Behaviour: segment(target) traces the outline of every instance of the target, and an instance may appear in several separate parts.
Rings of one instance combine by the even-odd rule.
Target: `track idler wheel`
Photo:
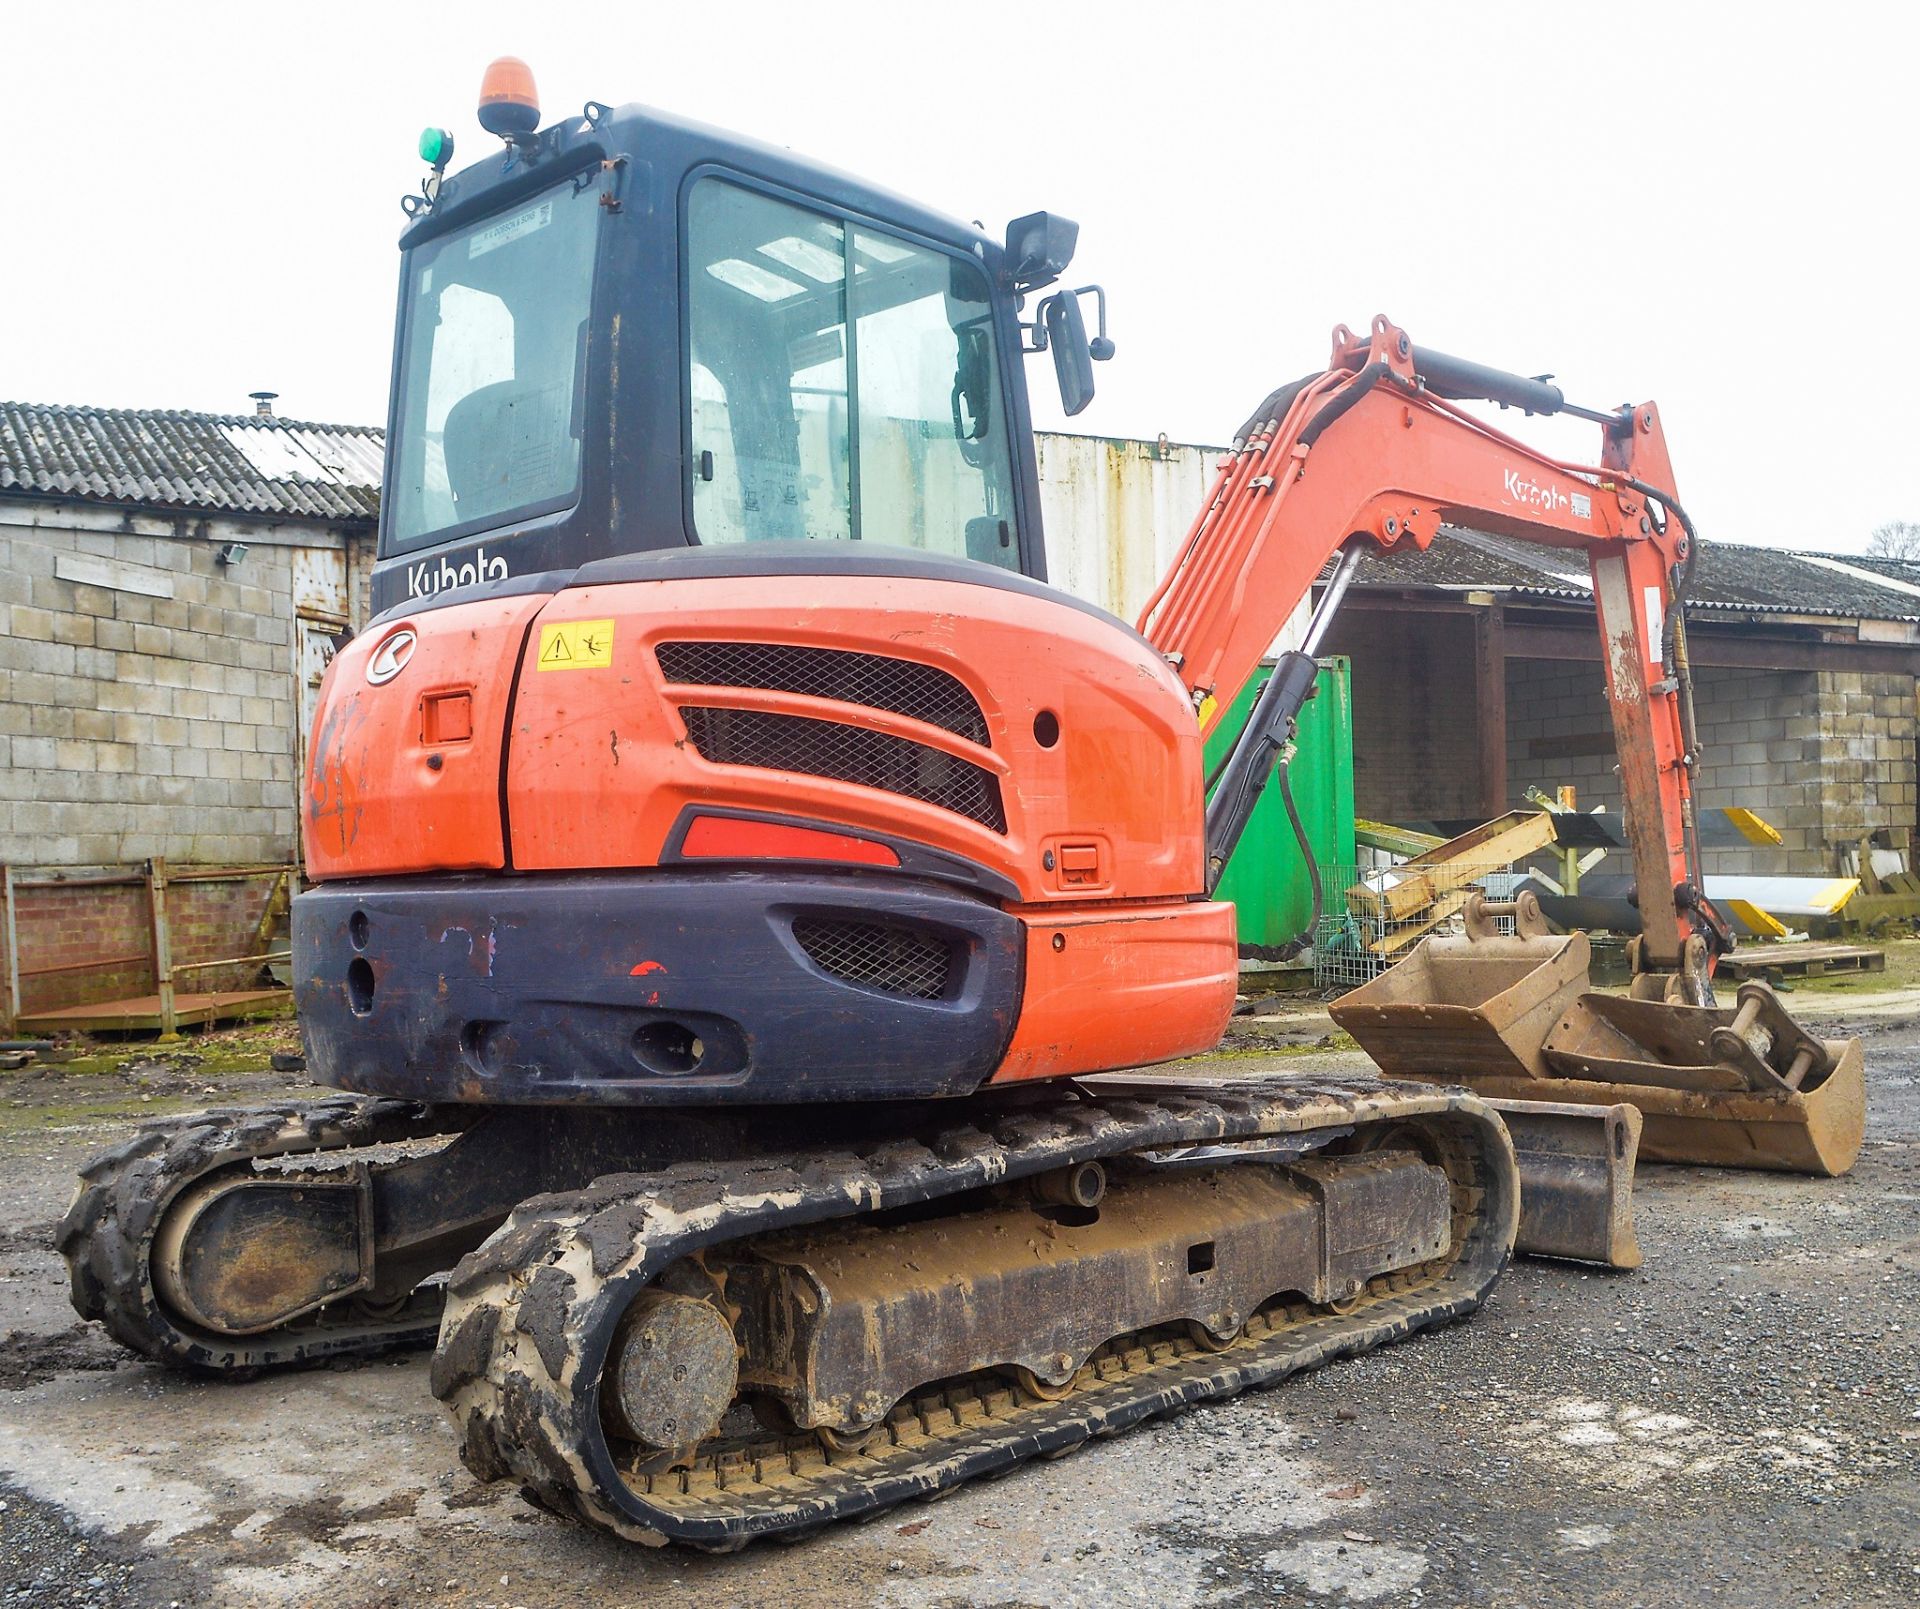
[[[637,1297],[625,1319],[606,1378],[605,1405],[617,1428],[635,1440],[666,1452],[693,1447],[715,1434],[735,1397],[739,1375],[739,1350],[728,1318],[709,1301],[661,1290],[646,1290]]]
[[[151,1271],[156,1288],[175,1313],[199,1328],[217,1335],[247,1336],[277,1328],[321,1306],[369,1288],[373,1269],[372,1229],[364,1167],[353,1166],[331,1179],[275,1179],[248,1172],[215,1176],[189,1187],[167,1211],[154,1244]]]

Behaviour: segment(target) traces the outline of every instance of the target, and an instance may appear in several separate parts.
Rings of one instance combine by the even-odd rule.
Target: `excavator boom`
[[[1711,955],[1726,931],[1701,894],[1690,828],[1694,763],[1684,666],[1684,625],[1676,575],[1684,576],[1693,549],[1655,406],[1650,402],[1601,416],[1603,438],[1600,464],[1583,467],[1554,460],[1465,412],[1450,399],[1476,396],[1541,413],[1566,411],[1558,387],[1415,348],[1406,333],[1380,317],[1364,340],[1339,327],[1328,371],[1274,392],[1242,429],[1175,561],[1143,612],[1139,627],[1176,669],[1208,731],[1255,670],[1285,618],[1337,554],[1343,583],[1366,550],[1425,549],[1445,522],[1584,553],[1592,577],[1636,878],[1647,912],[1644,963],[1648,971],[1683,975],[1697,1003],[1705,1003]],[[1251,807],[1242,773],[1250,773],[1255,797],[1267,771],[1256,760],[1228,764],[1208,832],[1209,864],[1223,867]],[[1310,670],[1272,678],[1274,705],[1250,718],[1240,746],[1278,748],[1284,724],[1312,685]],[[1673,918],[1657,919],[1651,889],[1673,890]]]
[[[1337,1005],[1333,1012],[1389,1074],[1464,1083],[1497,1100],[1521,1144],[1535,1227],[1523,1220],[1522,1244],[1549,1244],[1544,1221],[1584,1221],[1583,1246],[1612,1246],[1627,1158],[1615,1110],[1624,1102],[1645,1118],[1644,1154],[1656,1159],[1838,1173],[1850,1168],[1862,1137],[1863,1087],[1858,1041],[1815,1041],[1763,986],[1748,985],[1733,1011],[1715,1005],[1711,971],[1732,935],[1703,893],[1692,789],[1698,765],[1683,609],[1697,538],[1679,500],[1656,406],[1648,402],[1606,413],[1568,406],[1557,386],[1416,348],[1405,332],[1377,317],[1365,339],[1337,328],[1328,370],[1273,392],[1242,427],[1203,508],[1138,623],[1186,686],[1204,732],[1232,702],[1295,607],[1333,562],[1303,648],[1283,655],[1216,779],[1205,822],[1209,888],[1216,884],[1269,775],[1286,761],[1295,715],[1314,685],[1313,650],[1366,552],[1427,547],[1445,522],[1584,553],[1591,578],[1643,931],[1636,942],[1633,998],[1615,1001],[1588,988],[1585,938],[1551,936],[1528,898],[1499,910],[1518,930],[1506,936],[1483,901],[1469,907],[1464,935],[1429,938],[1405,960]],[[1600,461],[1584,466],[1545,455],[1457,406],[1471,398],[1539,414],[1574,412],[1601,426]],[[1565,1135],[1584,1132],[1578,1149],[1615,1163],[1598,1195],[1569,1163]]]

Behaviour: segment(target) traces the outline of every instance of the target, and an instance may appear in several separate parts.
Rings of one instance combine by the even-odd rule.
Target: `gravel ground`
[[[644,1603],[670,1592],[690,1606],[866,1601],[896,1609],[1012,1604],[1645,1605],[1920,1602],[1920,996],[1801,995],[1800,1015],[1839,1011],[1868,1040],[1868,1144],[1855,1174],[1839,1182],[1673,1168],[1642,1169],[1637,1212],[1647,1265],[1629,1276],[1518,1262],[1480,1315],[1447,1331],[1169,1422],[795,1547],[759,1547],[726,1559],[626,1548],[539,1514],[507,1487],[479,1488],[460,1467],[420,1356],[227,1384],[190,1382],[124,1359],[99,1333],[75,1325],[49,1239],[78,1162],[148,1114],[207,1098],[193,1077],[39,1076],[0,1083],[0,1605],[536,1605]],[[1322,1027],[1299,1015],[1242,1025],[1232,1073],[1358,1069],[1352,1053],[1262,1055],[1260,1046],[1314,1046]],[[256,1098],[298,1087],[297,1077],[221,1073],[220,1098]]]

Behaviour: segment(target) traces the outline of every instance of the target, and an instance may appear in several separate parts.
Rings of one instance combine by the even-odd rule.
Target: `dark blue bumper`
[[[319,885],[292,903],[294,985],[312,1074],[334,1087],[436,1102],[674,1104],[912,1098],[969,1093],[997,1067],[1017,1018],[1023,973],[1022,924],[990,903],[943,886],[886,876],[659,871],[602,875],[459,877]]]

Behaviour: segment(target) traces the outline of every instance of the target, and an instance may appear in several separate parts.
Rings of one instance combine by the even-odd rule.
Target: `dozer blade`
[[[1865,1124],[1863,1060],[1858,1040],[1820,1041],[1801,1028],[1764,984],[1744,984],[1732,1010],[1592,993],[1586,975],[1589,952],[1584,935],[1549,937],[1530,895],[1513,905],[1503,908],[1469,900],[1466,937],[1428,938],[1404,960],[1329,1008],[1332,1016],[1391,1077],[1465,1085],[1490,1100],[1634,1106],[1645,1118],[1640,1151],[1653,1161],[1757,1168],[1836,1176],[1853,1166]],[[1515,914],[1516,934],[1497,935],[1491,919],[1499,909]]]
[[[1488,1101],[1502,1116],[1514,1145],[1521,1184],[1521,1216],[1514,1249],[1520,1253],[1590,1262],[1625,1270],[1639,1267],[1643,1259],[1633,1224],[1632,1184],[1642,1131],[1642,1114],[1630,1104],[1598,1105],[1510,1099]]]

